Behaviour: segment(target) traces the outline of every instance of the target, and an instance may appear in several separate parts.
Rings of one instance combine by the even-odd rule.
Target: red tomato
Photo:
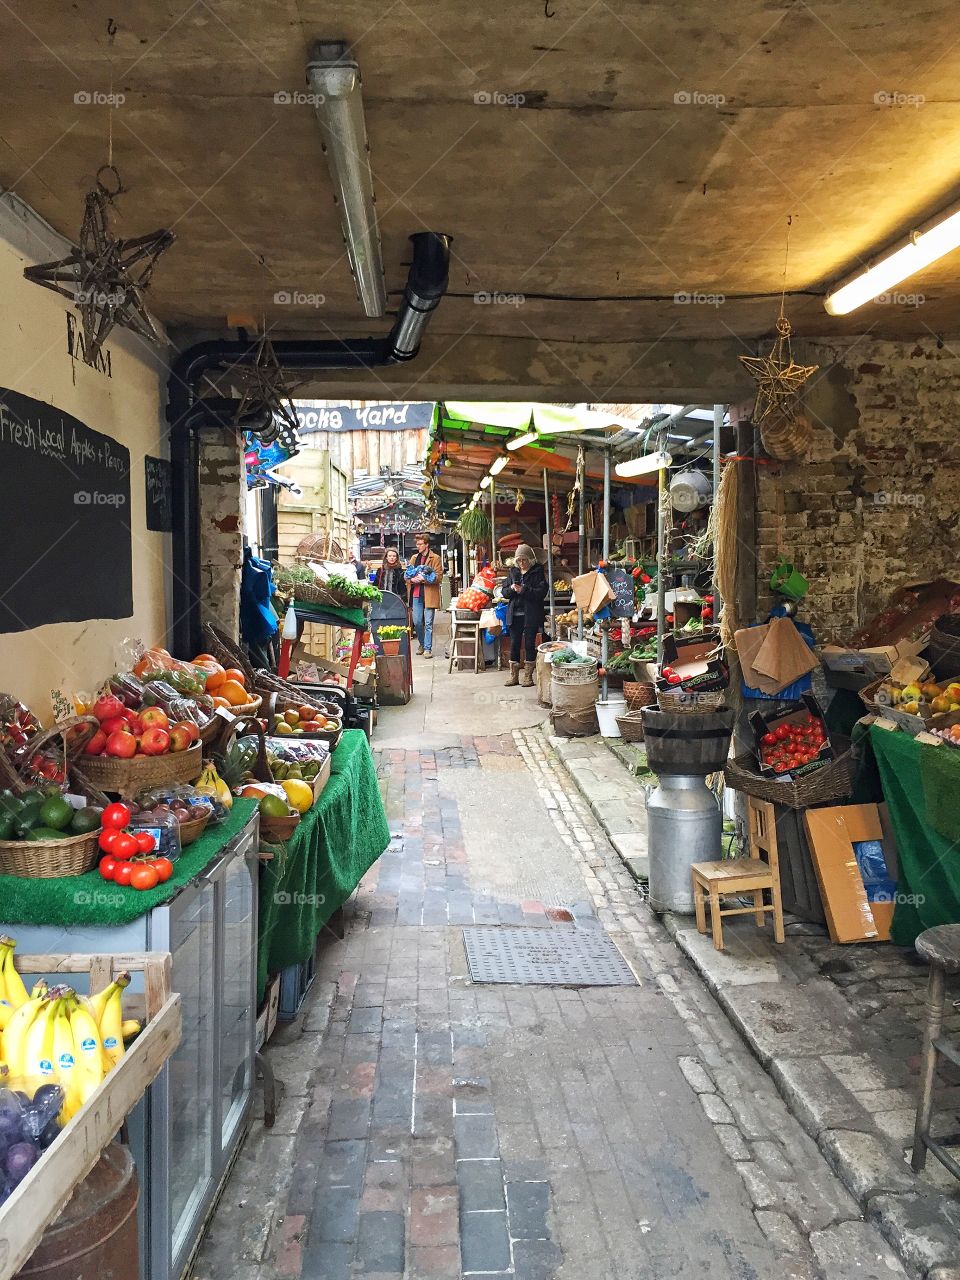
[[[131,812],[127,806],[120,803],[111,803],[104,810],[101,817],[102,827],[108,828],[122,829],[130,822]]]
[[[139,851],[136,838],[131,834],[120,830],[111,851],[119,860],[127,860],[133,857]]]
[[[790,733],[789,726],[782,724],[774,730],[775,737],[778,741],[782,741],[789,737]]]
[[[671,673],[666,677],[668,684],[673,685],[681,684],[681,677],[676,673],[671,671]]]
[[[133,867],[130,882],[132,888],[143,891],[154,888],[158,882],[157,872],[150,864],[138,864]]]
[[[117,861],[113,856],[108,855],[100,859],[99,866],[99,870],[101,877],[105,880],[112,880],[117,863]]]
[[[142,853],[152,853],[156,847],[156,838],[151,832],[144,831],[133,834],[137,844],[138,851]]]
[[[761,743],[768,746],[773,744],[777,741],[775,733],[768,732],[762,736]]]
[[[130,861],[125,860],[118,861],[114,870],[113,878],[114,882],[121,886],[126,887],[131,884],[131,878],[133,870],[133,865]]]
[[[105,853],[112,853],[117,839],[121,833],[115,829],[109,828],[101,831],[98,840],[98,847]]]
[[[151,864],[156,871],[160,882],[164,882],[170,879],[174,869],[173,864],[167,857],[161,857],[154,860]]]

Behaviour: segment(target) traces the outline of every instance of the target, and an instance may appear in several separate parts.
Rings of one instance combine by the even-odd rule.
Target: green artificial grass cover
[[[224,846],[238,834],[256,808],[256,801],[237,799],[224,821],[208,827],[200,838],[183,850],[174,864],[174,873],[171,879],[152,890],[138,891],[103,880],[97,870],[78,876],[43,879],[0,876],[0,918],[6,924],[108,926],[126,924],[173,896],[208,865]]]
[[[387,848],[390,836],[369,744],[362,730],[347,730],[333,754],[331,776],[317,804],[303,818],[295,834],[282,846],[277,846],[275,859],[263,865],[260,882],[259,911],[258,1001],[262,1000],[268,974],[305,961],[314,949],[318,935],[335,911],[348,899],[367,870]]]
[[[356,629],[366,629],[368,625],[368,620],[363,608],[340,608],[324,605],[316,605],[299,600],[294,604],[297,616],[306,619],[314,615],[318,620],[331,620]]]

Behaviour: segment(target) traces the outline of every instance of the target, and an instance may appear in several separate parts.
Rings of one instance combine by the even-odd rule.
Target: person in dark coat
[[[520,685],[526,687],[533,687],[538,636],[543,626],[548,585],[544,570],[529,545],[520,543],[515,553],[513,566],[509,569],[508,578],[503,588],[503,593],[508,602],[507,621],[511,640],[510,661],[510,676],[506,682],[507,686]],[[521,649],[524,659],[521,676]]]
[[[404,576],[404,566],[396,548],[392,547],[386,549],[383,561],[376,573],[374,585],[382,591],[392,592],[405,600],[407,593],[407,586]]]

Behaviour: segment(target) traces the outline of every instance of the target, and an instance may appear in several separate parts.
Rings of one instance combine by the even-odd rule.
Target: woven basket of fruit
[[[31,787],[17,775],[5,757],[0,752],[0,781],[4,789],[0,797],[0,873],[28,878],[51,878],[83,874],[96,864],[98,850],[97,843],[101,825],[100,815],[108,799],[75,769],[69,770],[74,791],[86,797],[87,803],[82,809],[75,809],[55,786],[42,789]]]
[[[300,811],[290,800],[286,787],[274,779],[269,763],[265,737],[262,726],[256,718],[245,718],[232,725],[224,741],[224,749],[217,759],[220,776],[233,792],[241,796],[258,800],[261,838],[271,843],[280,842],[291,836],[300,820]]]
[[[224,632],[209,622],[202,627],[203,638],[208,647],[208,652],[199,656],[203,659],[210,659],[228,669],[235,668],[243,672],[246,684],[252,689],[255,681],[254,670],[244,650]]]
[[[322,712],[328,718],[343,718],[343,705],[333,696],[321,697],[315,685],[308,691],[294,682],[284,679],[264,669],[256,669],[256,691],[266,696],[274,692],[280,695],[279,708],[285,711],[289,706],[298,707],[306,705]]]
[[[86,755],[83,761],[84,772],[102,791],[129,797],[144,788],[192,782],[199,776],[202,769],[202,746],[198,741],[185,750],[155,755],[137,754],[124,758],[107,755],[94,756]]]
[[[283,699],[275,693],[268,696],[266,715],[270,733],[281,736],[319,740],[327,743],[331,751],[339,744],[343,731],[342,719],[329,717],[307,703],[294,705],[290,699]]]

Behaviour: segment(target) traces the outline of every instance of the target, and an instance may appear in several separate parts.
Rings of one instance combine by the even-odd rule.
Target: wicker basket
[[[643,740],[644,734],[641,709],[629,710],[625,713],[616,717],[616,722],[623,740],[629,742],[639,742]]]
[[[686,691],[679,689],[657,689],[657,704],[661,710],[683,714],[701,714],[719,709],[724,706],[724,690],[704,692]]]
[[[307,705],[319,711],[327,718],[343,722],[343,707],[339,702],[329,701],[301,689],[287,681],[258,669],[257,676],[257,688],[266,697],[268,714],[274,710],[281,711]]]
[[[348,563],[348,557],[342,546],[334,537],[332,530],[305,535],[297,545],[296,554],[298,558],[305,561],[316,560]]]
[[[724,769],[725,784],[735,790],[796,809],[845,800],[851,795],[855,780],[858,754],[847,739],[833,734],[832,743],[840,749],[836,757],[818,769],[793,782],[764,777],[758,773],[755,760],[748,754],[729,760]]]
[[[99,829],[89,833],[46,841],[0,841],[0,873],[26,878],[51,878],[80,875],[92,869],[98,858]],[[77,768],[71,767],[69,771],[71,784],[75,791],[83,794],[95,804],[105,806],[109,800]],[[16,793],[22,793],[30,788],[17,774],[5,754],[0,751],[0,783]]]
[[[812,435],[812,428],[809,419],[801,407],[797,406],[776,411],[763,421],[760,428],[761,443],[771,458],[782,461],[790,461],[805,456],[808,451]]]
[[[245,717],[256,716],[259,712],[261,708],[263,700],[261,695],[256,695],[246,703],[233,705],[229,707],[230,714],[240,717]]]
[[[131,797],[142,789],[194,782],[202,770],[202,744],[197,742],[185,751],[155,756],[137,756],[126,759],[105,756],[84,756],[83,770],[93,783],[103,791]]]
[[[300,814],[295,814],[287,817],[268,817],[261,815],[259,828],[261,839],[269,843],[281,843],[291,837],[296,831],[300,822]]]
[[[83,749],[99,728],[99,723],[94,716],[74,716],[60,721],[48,730],[42,730],[34,735],[13,754],[12,761],[13,767],[21,774],[29,769],[29,761],[38,753],[43,753],[56,739],[60,739],[59,749],[63,759],[68,765],[71,760],[83,757]]]
[[[212,818],[212,811],[198,818],[179,824],[178,831],[181,848],[188,846],[197,840],[203,833]]]
[[[644,681],[624,680],[623,685],[623,691],[629,710],[637,710],[645,706],[651,706],[656,704],[657,700],[656,686],[651,682]]]
[[[479,621],[481,615],[480,611],[456,608],[455,611],[455,619],[462,621]]]
[[[293,740],[310,740],[327,742],[332,753],[341,740],[343,732],[343,725],[342,720],[338,715],[336,728],[332,730],[320,730],[290,735]],[[283,699],[278,694],[274,693],[268,696],[267,713],[267,718],[272,732],[281,709]]]
[[[598,676],[598,665],[595,659],[587,662],[551,664],[551,680],[561,684],[587,684],[597,680]]]
[[[255,672],[244,650],[224,632],[212,624],[206,623],[201,630],[209,653],[226,668],[235,668],[243,671],[248,688],[253,689],[255,685]]]

